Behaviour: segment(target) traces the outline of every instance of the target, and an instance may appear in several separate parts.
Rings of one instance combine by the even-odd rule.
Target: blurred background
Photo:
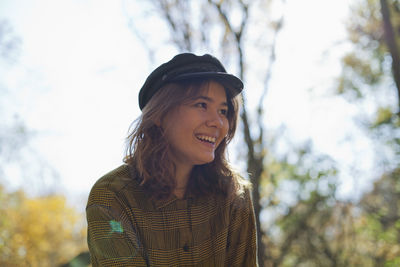
[[[229,71],[241,77],[245,84],[239,129],[229,151],[229,159],[254,185],[253,198],[257,218],[260,266],[400,266],[400,134],[399,130],[400,102],[400,1],[393,0],[145,0],[0,0],[0,266],[85,266],[90,265],[86,242],[85,204],[91,187],[101,176],[120,165],[125,151],[125,139],[130,125],[140,114],[137,98],[138,92],[148,75],[153,69],[179,52],[209,53],[219,57]]]

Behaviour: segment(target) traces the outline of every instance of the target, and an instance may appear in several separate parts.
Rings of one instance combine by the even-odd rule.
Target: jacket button
[[[189,247],[186,243],[183,247],[183,249],[185,252],[189,252]]]

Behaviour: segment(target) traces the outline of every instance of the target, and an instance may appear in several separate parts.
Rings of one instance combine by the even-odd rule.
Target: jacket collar
[[[190,200],[190,201],[194,199],[194,195],[190,192],[187,192],[184,197],[183,199],[179,199],[174,195],[172,194],[168,199],[156,200],[153,201],[154,204],[156,209],[161,209],[177,201],[185,201]]]

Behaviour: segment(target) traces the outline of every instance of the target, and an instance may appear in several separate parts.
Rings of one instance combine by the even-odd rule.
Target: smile
[[[216,140],[216,138],[214,137],[203,135],[196,135],[196,138],[200,140],[201,141],[211,143],[211,144],[215,144]]]

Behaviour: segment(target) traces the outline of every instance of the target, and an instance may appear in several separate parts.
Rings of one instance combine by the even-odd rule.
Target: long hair
[[[172,109],[194,98],[209,88],[210,80],[193,80],[166,84],[152,97],[143,109],[140,117],[131,125],[131,129],[127,139],[126,156],[124,160],[129,166],[135,170],[144,189],[155,199],[164,199],[170,197],[175,187],[175,166],[172,161],[170,145],[167,140],[162,129],[158,126]],[[196,196],[220,193],[227,195],[241,192],[244,186],[247,182],[238,175],[230,166],[226,158],[226,147],[235,134],[237,124],[239,104],[238,97],[231,97],[229,90],[225,90],[227,97],[228,109],[227,118],[229,123],[229,127],[227,135],[215,150],[215,157],[213,161],[206,164],[194,166],[191,173],[187,189]]]

